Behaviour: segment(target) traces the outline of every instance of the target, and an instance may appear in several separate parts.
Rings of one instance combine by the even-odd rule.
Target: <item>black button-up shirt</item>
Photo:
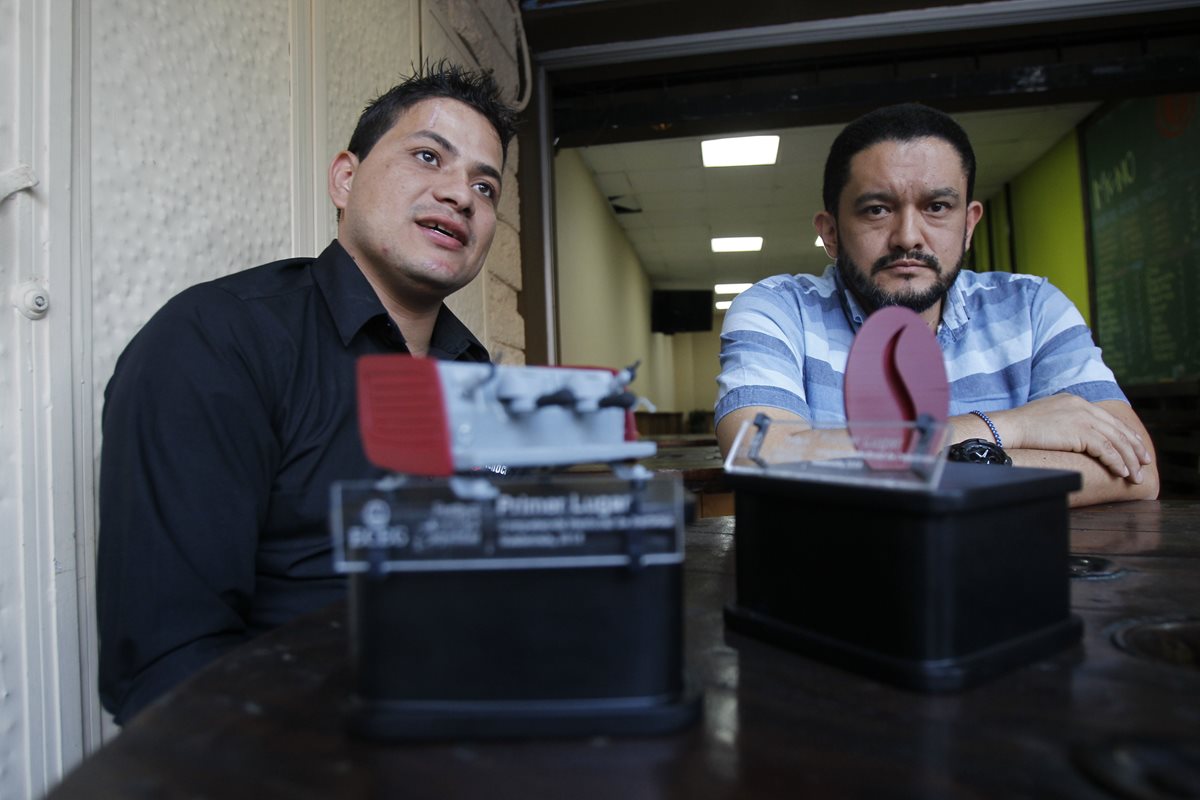
[[[191,287],[168,302],[138,333],[121,356],[104,397],[97,588],[100,644],[99,682],[102,701],[121,723],[188,674],[254,635],[344,596],[344,580],[332,571],[328,528],[329,488],[333,481],[379,477],[383,471],[366,462],[357,427],[354,362],[363,354],[407,352],[402,336],[354,261],[335,240],[318,258],[280,261]],[[444,305],[431,335],[430,357],[486,362],[488,352]]]

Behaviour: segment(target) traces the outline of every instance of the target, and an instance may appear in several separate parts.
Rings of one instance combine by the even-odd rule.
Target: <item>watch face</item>
[[[955,444],[950,447],[947,456],[948,460],[958,462],[1005,465],[1012,465],[1012,458],[999,446],[984,439],[972,438]]]

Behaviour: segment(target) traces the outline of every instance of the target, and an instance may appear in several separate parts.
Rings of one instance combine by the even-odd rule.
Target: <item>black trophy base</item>
[[[368,522],[386,517],[394,543],[361,556],[348,583],[352,692],[347,725],[355,735],[379,740],[426,740],[656,734],[674,731],[699,717],[700,697],[689,689],[684,658],[682,487],[677,477],[655,477],[643,483],[604,477],[556,476],[474,484],[478,497],[452,482],[434,482],[386,491],[373,485],[343,487],[341,513],[358,540],[369,538]]]
[[[352,696],[347,713],[348,728],[355,736],[382,741],[418,741],[462,739],[543,738],[609,736],[652,736],[672,733],[690,725],[700,717],[703,697],[698,691],[690,690],[675,698],[642,698],[520,701],[369,701]]]
[[[922,691],[952,691],[973,685],[1066,647],[1082,637],[1082,624],[1070,611],[1068,493],[1081,485],[1078,473],[1004,466],[950,463],[935,491],[910,491],[866,485],[835,485],[757,476],[731,476],[736,492],[736,551],[737,597],[725,617],[730,627],[887,682]]]
[[[922,660],[898,657],[860,647],[730,604],[724,610],[725,622],[729,629],[858,674],[905,689],[926,693],[947,693],[960,691],[980,684],[1023,665],[1052,655],[1080,640],[1083,629],[1081,618],[1073,615],[1062,621],[973,653],[933,660]]]

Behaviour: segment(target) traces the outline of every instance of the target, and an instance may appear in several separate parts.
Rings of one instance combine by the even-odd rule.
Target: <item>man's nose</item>
[[[434,196],[438,201],[454,207],[461,214],[468,217],[472,215],[474,208],[474,196],[470,184],[469,176],[458,174],[452,171],[446,171],[440,176],[440,180],[434,185]]]
[[[911,209],[902,209],[893,216],[894,222],[889,243],[892,250],[902,250],[906,252],[924,249],[924,236],[919,213]]]

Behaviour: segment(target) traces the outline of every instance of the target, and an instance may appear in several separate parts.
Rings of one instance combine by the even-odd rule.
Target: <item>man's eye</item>
[[[929,210],[934,213],[942,213],[949,210],[949,204],[940,201],[931,203],[929,207]]]
[[[436,165],[438,162],[438,158],[437,154],[429,150],[419,150],[415,155],[419,160],[432,165]]]
[[[884,215],[887,211],[886,207],[879,205],[875,205],[864,208],[864,213],[869,216],[876,217]]]
[[[477,191],[484,196],[490,199],[495,199],[497,196],[497,189],[490,184],[481,182],[476,184]]]

